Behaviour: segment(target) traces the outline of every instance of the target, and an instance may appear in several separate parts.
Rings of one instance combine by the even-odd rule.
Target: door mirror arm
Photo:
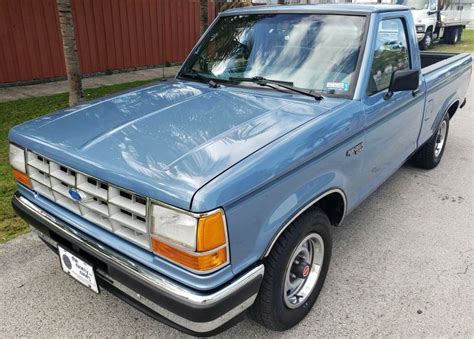
[[[384,99],[387,100],[388,100],[393,96],[394,92],[392,92],[389,90],[386,94],[385,92]]]

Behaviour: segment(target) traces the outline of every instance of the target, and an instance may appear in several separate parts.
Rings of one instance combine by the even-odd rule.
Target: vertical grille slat
[[[31,180],[33,189],[38,193],[48,198],[49,199],[54,201],[54,198],[53,193],[49,186],[45,185],[42,184],[37,181],[33,180]]]
[[[144,205],[139,199],[137,202],[137,197],[133,195],[123,191],[117,188],[111,187],[109,191],[109,201],[115,205],[124,208],[124,209],[133,213],[144,217],[146,214],[146,202]]]
[[[55,178],[72,186],[76,185],[75,184],[75,172],[68,169],[63,166],[53,163],[51,163],[50,170],[50,172],[51,176]]]
[[[27,152],[27,162],[30,166],[34,167],[39,170],[44,172],[49,173],[49,161],[43,157],[31,152]]]
[[[36,169],[38,168],[33,167],[29,167],[30,170],[29,171],[30,178],[40,183],[41,184],[46,186],[50,186],[49,178],[49,174],[47,172]]]
[[[91,199],[85,202],[81,202],[80,205],[84,208],[88,210],[91,210],[104,216],[108,217],[109,215],[108,205],[106,202],[94,197],[89,196],[87,199]]]
[[[57,203],[70,210],[77,214],[80,214],[80,212],[78,204],[73,201],[73,200],[66,196],[56,192],[54,192],[54,195]]]
[[[95,178],[79,172],[28,150],[27,155],[27,169],[32,183],[32,187],[38,194],[55,202],[59,205],[77,214],[88,221],[136,244],[144,248],[150,249],[148,230],[147,199],[134,193],[122,189]],[[70,193],[71,188],[81,196],[80,202],[73,199]]]
[[[60,180],[54,178],[50,178],[52,189],[54,191],[59,193],[64,196],[69,196],[69,191],[70,187],[73,187],[73,185],[69,185],[66,183]]]
[[[107,188],[108,186],[104,183],[100,182],[100,181],[82,174],[77,173],[77,188],[84,191],[89,194],[94,195],[99,197],[103,200],[108,200],[108,189],[103,187],[103,183]]]
[[[144,247],[149,245],[149,241],[147,236],[146,235],[135,232],[127,227],[125,227],[121,225],[120,225],[113,231],[117,234],[126,239],[137,243]]]

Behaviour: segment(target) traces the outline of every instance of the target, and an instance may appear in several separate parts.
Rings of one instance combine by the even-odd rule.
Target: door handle
[[[421,91],[418,87],[418,89],[412,91],[412,96],[415,97],[420,93],[421,93]]]

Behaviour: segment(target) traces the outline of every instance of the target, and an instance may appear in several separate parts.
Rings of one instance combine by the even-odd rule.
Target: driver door
[[[415,150],[417,146],[417,140],[420,129],[424,107],[424,90],[421,86],[417,91],[403,91],[394,93],[391,97],[386,96],[392,73],[397,70],[410,69],[416,64],[410,54],[413,44],[410,47],[406,26],[406,18],[402,16],[394,18],[392,13],[392,17],[383,18],[377,25],[377,36],[374,45],[371,66],[369,70],[367,91],[363,100],[366,118],[366,139],[364,151],[364,172],[366,186],[365,197],[369,194],[398,169]]]

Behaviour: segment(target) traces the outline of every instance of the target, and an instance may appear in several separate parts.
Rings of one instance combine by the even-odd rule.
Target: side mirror
[[[419,76],[420,70],[398,70],[393,72],[391,78],[389,88],[386,97],[387,99],[391,97],[394,92],[403,91],[413,91],[418,89],[419,83]]]

